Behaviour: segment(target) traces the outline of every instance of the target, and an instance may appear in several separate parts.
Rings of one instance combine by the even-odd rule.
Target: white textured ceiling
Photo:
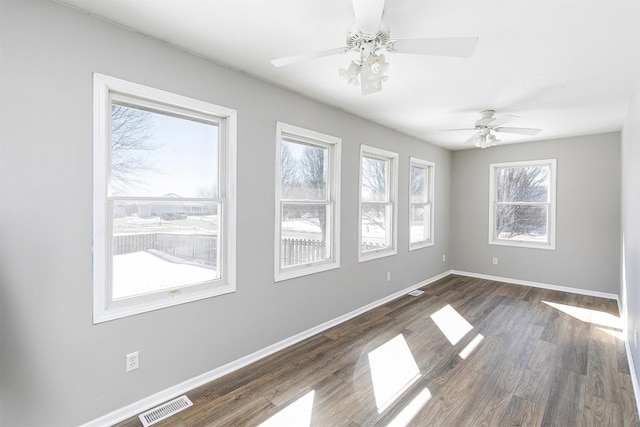
[[[499,114],[520,115],[506,126],[542,128],[542,132],[534,137],[500,134],[501,141],[508,143],[606,132],[620,130],[640,66],[640,0],[532,0],[474,1],[386,0],[383,19],[390,25],[392,38],[478,36],[479,42],[473,56],[466,59],[391,53],[386,56],[390,65],[382,92],[362,97],[359,89],[345,84],[336,70],[347,67],[354,53],[328,57],[280,68],[273,67],[269,61],[276,58],[344,46],[347,28],[354,22],[351,0],[60,0],[60,2],[260,78],[340,109],[449,149],[462,149],[471,132],[438,132],[439,129],[472,127],[480,110],[493,109]]]

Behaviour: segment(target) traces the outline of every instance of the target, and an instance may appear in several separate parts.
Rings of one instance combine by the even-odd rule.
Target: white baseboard
[[[625,333],[625,346],[629,367],[633,388],[636,404],[636,406],[640,414],[640,388],[637,377],[632,356],[631,352],[630,345],[627,335]]]
[[[355,317],[419,288],[423,287],[449,275],[450,271],[445,272],[378,300],[324,323],[288,338],[224,365],[161,391],[80,426],[83,427],[97,427],[110,426],[139,414],[198,387],[235,371],[270,355]]]
[[[565,292],[577,294],[593,296],[616,300],[618,303],[618,307],[620,310],[620,302],[617,294],[607,293],[576,288],[571,287],[567,287],[523,280],[501,277],[475,273],[455,270],[451,270],[450,273],[453,274],[477,278],[507,283],[534,287]]]

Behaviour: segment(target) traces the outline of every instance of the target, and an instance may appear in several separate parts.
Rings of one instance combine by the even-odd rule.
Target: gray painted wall
[[[635,368],[640,367],[640,351],[634,338],[634,331],[640,329],[640,72],[622,133],[622,235],[623,241],[621,295],[626,316],[629,345]]]
[[[349,312],[453,268],[459,270],[617,294],[620,275],[620,135],[616,133],[473,150],[453,153],[357,118],[48,1],[1,1],[0,6],[0,145],[0,425],[74,425],[86,422]],[[92,72],[103,73],[238,110],[238,291],[232,294],[96,325],[92,325],[91,258],[92,188]],[[277,120],[343,138],[341,269],[274,284],[273,276],[274,133]],[[488,246],[488,164],[537,158],[558,158],[558,212],[557,251]],[[399,255],[363,263],[357,263],[357,194],[358,152],[361,142],[400,153]],[[640,209],[639,177],[640,95],[637,89],[623,135],[623,231],[625,235],[626,282],[629,324],[640,325],[640,230],[637,220]],[[409,252],[407,233],[408,163],[411,155],[436,162],[436,246]],[[141,369],[129,374],[124,373],[124,354],[140,350]],[[385,282],[387,271],[392,271],[392,283]],[[490,264],[493,256],[500,258],[497,267]],[[441,262],[445,252],[452,264]]]
[[[620,226],[620,133],[606,134],[500,146],[489,149],[477,149],[454,152],[452,164],[452,243],[452,268],[456,270],[614,294],[619,292]],[[489,187],[489,171],[491,163],[540,159],[557,158],[557,205],[556,250],[549,250],[502,246],[488,244]],[[492,257],[498,257],[498,265],[492,265]]]
[[[0,375],[1,391],[0,424],[8,426],[33,425],[76,425],[96,418],[406,288],[450,269],[441,254],[449,254],[450,152],[317,103],[49,1],[0,1],[1,81],[0,229],[2,246],[0,260]],[[96,325],[92,325],[92,72],[98,72],[236,109],[238,113],[237,293]],[[273,280],[273,256],[275,125],[277,120],[343,138],[342,168],[341,269],[274,284]],[[359,145],[363,143],[400,153],[399,255],[363,263],[357,263],[357,180]],[[435,247],[408,252],[408,168],[410,155],[436,162]],[[140,369],[126,375],[124,368],[125,353],[140,350]],[[386,283],[386,271],[391,271],[393,280]]]

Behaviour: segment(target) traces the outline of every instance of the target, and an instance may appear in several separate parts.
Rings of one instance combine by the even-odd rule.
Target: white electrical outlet
[[[499,258],[495,257],[493,259],[493,265],[497,265],[498,263],[498,259]]]
[[[139,368],[139,352],[137,351],[126,355],[126,372],[129,372],[135,370]]]
[[[386,280],[389,281],[391,280],[391,272],[387,272],[387,276]]]
[[[442,257],[442,262],[446,262],[446,254],[443,254]]]

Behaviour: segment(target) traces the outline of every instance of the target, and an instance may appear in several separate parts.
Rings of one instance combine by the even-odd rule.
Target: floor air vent
[[[191,401],[184,395],[139,415],[139,418],[144,427],[148,427],[181,411],[193,405]]]
[[[410,295],[414,296],[418,296],[424,293],[424,291],[417,289],[407,293]]]

